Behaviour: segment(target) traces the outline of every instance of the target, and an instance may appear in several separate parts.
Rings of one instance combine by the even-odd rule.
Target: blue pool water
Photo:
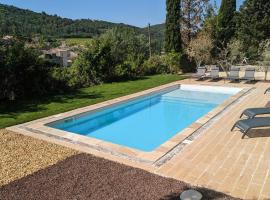
[[[234,94],[217,93],[203,91],[193,91],[177,89],[163,94],[158,94],[142,98],[125,103],[93,113],[91,113],[65,120],[52,123],[48,126],[90,137],[137,149],[148,152],[153,150],[206,114]]]

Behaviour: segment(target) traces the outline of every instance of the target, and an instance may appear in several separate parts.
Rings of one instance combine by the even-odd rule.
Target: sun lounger
[[[205,78],[206,74],[205,76],[206,70],[206,68],[204,67],[200,67],[198,68],[197,69],[197,73],[194,75],[192,76],[195,78],[201,79]]]
[[[243,118],[241,117],[245,116],[249,118],[253,118],[257,116],[258,115],[270,114],[270,108],[268,107],[266,108],[251,108],[247,109],[241,114],[240,118]]]
[[[210,69],[213,70],[218,69],[220,68],[216,65],[210,65]]]
[[[238,68],[234,68],[230,70],[229,75],[227,78],[227,79],[235,81],[235,80],[239,80],[240,79],[239,76],[240,69]]]
[[[265,93],[270,92],[270,88],[266,89],[266,90],[264,94],[267,94]]]
[[[241,78],[241,79],[249,81],[255,81],[255,69],[253,68],[248,68],[245,70],[245,74],[244,77]]]
[[[217,68],[215,69],[211,69],[210,74],[211,75],[206,76],[206,78],[210,78],[214,80],[217,79],[219,79],[220,78],[219,73],[219,69]]]
[[[240,120],[237,122],[235,124],[232,128],[231,131],[235,130],[233,129],[238,127],[243,134],[242,138],[244,138],[246,134],[247,134],[250,129],[257,128],[266,127],[270,127],[270,117],[259,117],[261,118],[256,118],[250,119]]]

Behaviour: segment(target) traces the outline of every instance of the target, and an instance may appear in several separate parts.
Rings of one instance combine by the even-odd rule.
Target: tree
[[[236,39],[235,39],[226,44],[225,46],[224,42],[219,45],[219,47],[217,47],[218,51],[217,62],[226,73],[228,77],[228,72],[232,65],[240,62],[244,57],[243,49],[243,45],[242,42]]]
[[[217,20],[217,39],[220,44],[223,43],[225,46],[229,42],[234,35],[235,33],[235,18],[234,18],[236,11],[236,0],[222,0],[221,6],[219,12]]]
[[[182,45],[181,44],[180,25],[180,17],[181,1],[179,0],[167,0],[166,2],[167,10],[166,23],[165,42],[165,50],[166,52],[170,52],[174,51],[177,52],[181,52]]]
[[[244,49],[247,55],[246,55],[249,59],[253,60],[258,59],[260,55],[258,53],[259,46],[261,42],[269,38],[270,36],[270,0],[246,0],[240,9],[240,13],[238,19],[237,28],[238,26],[238,38],[242,41],[244,45]]]
[[[147,39],[144,35],[137,34],[134,30],[125,28],[114,28],[101,36],[100,39],[103,44],[109,43],[110,49],[111,47],[110,53],[113,63],[109,63],[109,67],[114,70],[112,70],[114,78],[125,77],[133,78],[139,75],[144,62],[149,55]],[[105,70],[103,73],[107,73]]]
[[[268,39],[266,40],[262,42],[261,42],[259,50],[259,54],[261,54],[261,61],[258,63],[262,66],[263,66],[265,73],[265,81],[267,78],[268,71],[270,68],[270,39]]]
[[[133,30],[125,28],[117,28],[110,30],[98,38],[92,40],[89,44],[79,56],[70,68],[71,76],[72,77],[69,82],[70,86],[79,88],[88,86],[102,82],[116,81],[120,79],[131,79],[141,75],[144,62],[148,56],[148,51],[147,40],[144,35],[139,35]]]
[[[211,51],[213,48],[213,42],[210,35],[206,32],[203,31],[199,33],[198,34],[194,39],[192,39],[187,49],[187,53],[189,56],[195,60],[197,67],[200,67],[201,63],[210,61],[211,57]]]
[[[208,3],[206,6],[206,8],[204,16],[205,19],[210,18],[214,16],[217,16],[218,10],[216,0],[214,0],[214,2],[212,3]]]
[[[216,1],[214,1],[214,4],[208,4],[208,6],[207,6],[204,18],[203,27],[202,25],[202,30],[207,32],[210,33],[210,34],[212,38],[215,42],[216,44],[217,21],[217,15],[218,11],[216,3]]]
[[[238,64],[242,62],[245,56],[244,57],[243,44],[240,40],[234,39],[230,41],[228,45],[229,55],[228,54],[229,58],[231,64]]]
[[[41,96],[52,92],[52,85],[54,81],[50,76],[50,68],[46,64],[39,56],[38,51],[35,50],[26,46],[24,41],[16,38],[10,39],[0,39],[0,100],[2,99],[17,100],[15,99],[26,98],[36,96]]]
[[[194,37],[198,30],[200,29],[203,22],[205,12],[207,9],[209,0],[182,0],[181,7],[182,11],[181,22],[181,32],[182,40],[185,46],[189,46],[188,45],[191,40],[193,36]]]

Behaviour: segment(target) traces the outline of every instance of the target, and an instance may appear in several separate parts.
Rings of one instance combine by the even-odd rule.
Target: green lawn
[[[109,83],[86,88],[80,90],[74,94],[53,96],[41,99],[34,99],[26,101],[20,101],[5,103],[1,102],[0,109],[0,128],[4,128],[13,125],[18,124],[40,118],[67,111],[86,106],[104,101],[126,95],[172,82],[183,79],[183,77],[179,75],[156,75],[154,76],[145,77],[139,80],[115,83]]]
[[[66,39],[62,39],[66,42],[67,45],[72,46],[81,45],[85,45],[89,43],[91,43],[89,42],[93,39],[89,38],[64,38]]]

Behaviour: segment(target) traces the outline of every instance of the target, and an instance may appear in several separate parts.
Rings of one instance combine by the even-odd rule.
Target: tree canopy
[[[235,27],[236,21],[235,23],[236,4],[236,0],[222,0],[221,6],[219,12],[217,19],[217,40],[221,43],[227,44],[235,34]]]
[[[180,11],[181,1],[179,0],[167,0],[166,3],[167,8],[166,23],[165,43],[165,51],[168,52],[174,51],[176,52],[180,52],[181,50],[182,45],[181,44],[180,25]]]
[[[209,0],[182,0],[181,7],[181,13],[182,11],[181,20],[181,37],[183,42],[187,47],[191,40],[196,34],[201,27],[203,21],[204,15],[208,7],[208,4]]]
[[[251,59],[255,59],[259,57],[258,52],[259,44],[264,40],[270,38],[270,0],[246,0],[242,6],[241,6],[239,15],[237,28],[238,38],[243,41],[244,49],[247,55]]]

